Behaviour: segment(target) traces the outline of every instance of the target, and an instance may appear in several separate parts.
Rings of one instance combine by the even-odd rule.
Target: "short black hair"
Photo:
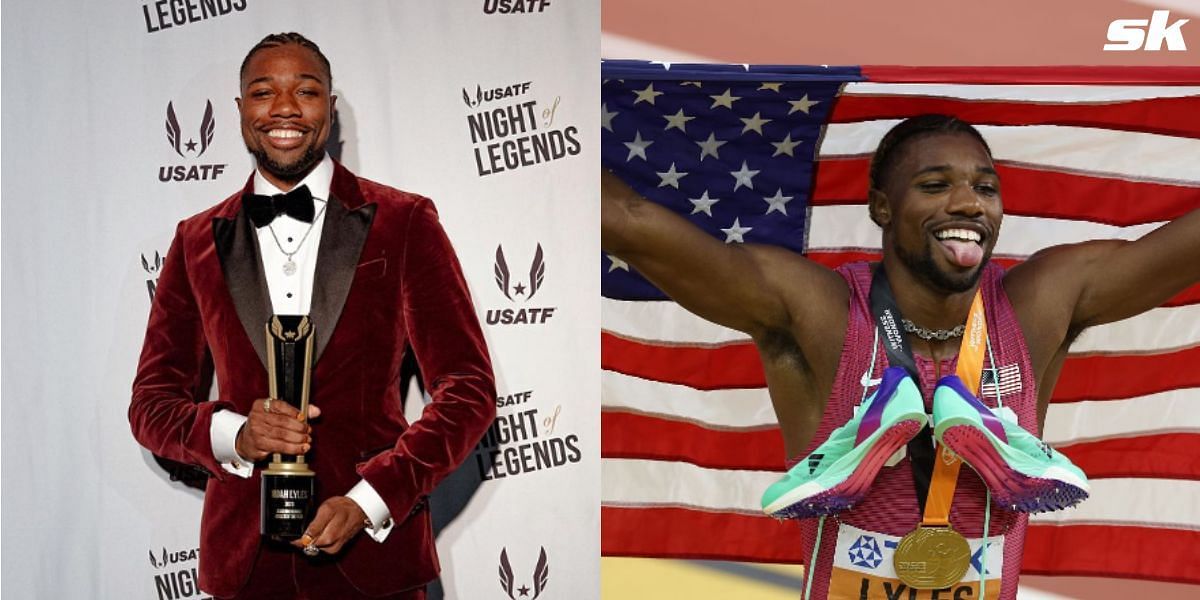
[[[291,44],[298,45],[311,51],[317,56],[325,68],[330,88],[332,88],[332,75],[330,62],[317,45],[300,33],[292,32],[286,32],[267,35],[249,51],[242,62],[239,74],[239,79],[244,76],[248,63],[252,56],[261,50]]]
[[[942,114],[924,114],[901,121],[884,135],[871,160],[869,174],[869,189],[883,190],[883,181],[888,175],[900,155],[900,149],[908,142],[925,135],[948,133],[965,133],[976,139],[984,148],[990,158],[992,154],[991,149],[979,131],[972,125],[955,117]]]

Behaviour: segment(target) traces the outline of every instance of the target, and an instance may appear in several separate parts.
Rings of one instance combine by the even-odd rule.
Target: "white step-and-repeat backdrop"
[[[431,597],[478,599],[535,596],[502,590],[497,573],[504,552],[518,587],[533,588],[533,571],[543,553],[549,570],[542,598],[598,598],[599,511],[598,282],[593,268],[598,240],[597,114],[599,1],[539,0],[372,1],[194,0],[26,1],[3,3],[2,383],[3,593],[14,598],[104,598],[170,600],[208,597],[195,585],[202,492],[180,481],[133,441],[125,413],[155,282],[176,223],[240,189],[253,168],[237,126],[238,69],[246,52],[265,34],[297,30],[317,42],[331,61],[338,109],[329,151],[357,174],[433,198],[462,262],[496,367],[498,422],[461,469],[444,482],[432,500],[443,574]],[[183,141],[178,148],[168,138],[168,111],[175,114]],[[501,253],[513,277],[504,285],[494,276]],[[420,414],[421,394],[409,394],[406,412]],[[543,264],[541,283],[528,282],[535,260]]]

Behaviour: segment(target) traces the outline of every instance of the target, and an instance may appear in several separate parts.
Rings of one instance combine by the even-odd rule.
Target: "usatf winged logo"
[[[211,100],[207,100],[206,108],[202,118],[198,134],[199,140],[199,150],[196,152],[197,142],[190,136],[184,143],[180,125],[173,107],[173,103],[169,101],[167,109],[166,128],[168,141],[174,149],[181,157],[185,156],[183,148],[190,153],[195,151],[197,157],[202,156],[213,140],[215,124]]]
[[[147,288],[151,303],[153,302],[159,275],[166,260],[156,250],[153,261],[148,260],[144,253],[141,256],[141,263],[147,274],[152,276],[146,280]]]
[[[477,84],[477,88],[474,101],[471,97],[466,88],[462,88],[463,100],[469,108],[474,108],[482,104],[483,98],[482,86]]]
[[[507,555],[506,548],[502,548],[499,566],[499,576],[501,586],[511,600],[517,600],[517,596],[513,596],[515,590],[520,597],[527,597],[531,600],[536,600],[546,588],[548,581],[548,563],[545,549],[541,546],[539,558],[533,573],[533,581],[532,596],[529,595],[531,590],[528,586],[523,584],[519,587],[515,587],[515,576]]]
[[[545,273],[545,267],[543,250],[539,242],[530,269],[528,287],[520,283],[511,286],[512,277],[501,245],[497,246],[494,268],[495,280],[502,293],[510,300],[514,300],[514,296],[525,296],[524,300],[530,300],[542,286]]]

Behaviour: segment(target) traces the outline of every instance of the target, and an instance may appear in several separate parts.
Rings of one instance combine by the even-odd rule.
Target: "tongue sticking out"
[[[966,268],[977,266],[981,262],[983,255],[983,250],[981,246],[975,242],[947,239],[940,242],[947,250],[952,261],[958,266]]]

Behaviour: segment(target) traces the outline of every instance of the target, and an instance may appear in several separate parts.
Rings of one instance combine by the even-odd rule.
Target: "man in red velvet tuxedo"
[[[258,166],[245,188],[215,206],[180,223],[160,277],[134,384],[129,416],[136,439],[157,455],[198,466],[209,472],[201,527],[200,587],[219,598],[424,598],[424,587],[438,572],[427,497],[436,484],[462,461],[495,417],[494,380],[485,344],[460,267],[429,200],[357,177],[324,154],[334,104],[329,63],[316,45],[299,34],[270,35],[252,49],[242,64],[239,108],[243,137]],[[317,477],[317,512],[304,537],[291,547],[269,543],[259,536],[259,476],[255,464],[275,452],[305,454]],[[297,409],[268,396],[264,326],[271,314],[309,314],[316,334],[311,426],[297,419]],[[432,400],[419,420],[409,425],[402,414],[398,381],[405,346],[412,346]],[[196,396],[210,359],[220,394],[214,402]]]

